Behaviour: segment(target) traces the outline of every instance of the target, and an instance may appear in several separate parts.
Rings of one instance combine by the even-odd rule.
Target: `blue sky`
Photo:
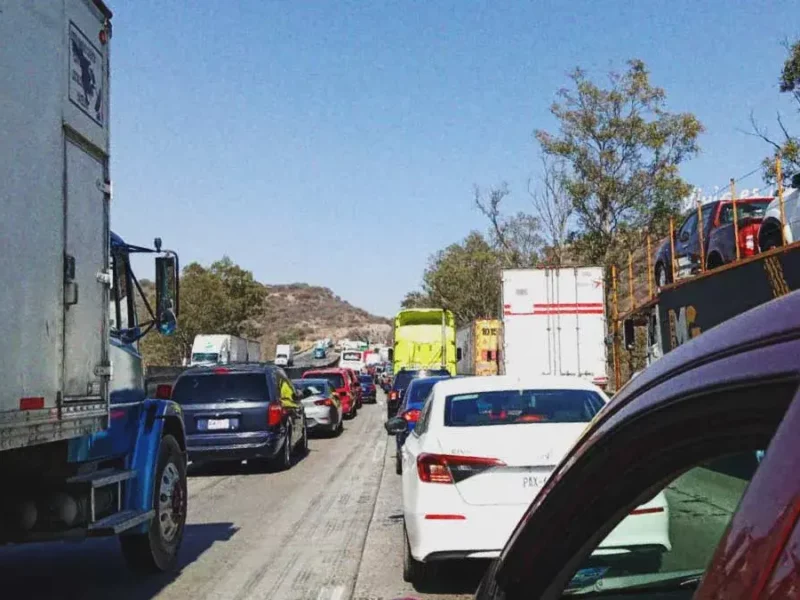
[[[418,285],[429,254],[487,225],[472,205],[472,186],[508,181],[512,192],[509,209],[526,206],[526,181],[536,172],[537,152],[532,130],[556,128],[548,110],[557,90],[567,84],[566,73],[579,64],[597,78],[635,56],[646,61],[655,84],[665,87],[671,111],[693,111],[708,129],[701,139],[702,154],[682,168],[683,176],[705,190],[752,170],[769,150],[761,141],[746,135],[750,111],[773,130],[778,109],[800,128],[790,103],[777,92],[777,77],[785,54],[780,40],[798,36],[794,1],[539,1],[535,2],[266,0],[210,1],[174,4],[180,10],[165,10],[165,2],[110,0],[115,13],[112,55],[112,227],[130,242],[145,243],[158,235],[187,262],[209,263],[226,254],[265,283],[305,282],[329,287],[353,304],[382,315],[394,314],[404,294]],[[757,175],[739,186],[761,185]]]

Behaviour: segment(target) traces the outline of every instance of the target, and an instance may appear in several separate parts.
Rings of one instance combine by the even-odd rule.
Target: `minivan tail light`
[[[417,470],[420,481],[428,483],[454,484],[492,468],[506,465],[503,461],[493,458],[422,453],[417,458]]]
[[[756,243],[758,232],[760,227],[760,223],[753,223],[742,227],[739,231],[739,237],[738,241],[741,257],[747,257],[754,256],[757,251]]]
[[[281,424],[283,416],[283,410],[282,406],[278,403],[271,403],[268,408],[268,426],[276,426]]]

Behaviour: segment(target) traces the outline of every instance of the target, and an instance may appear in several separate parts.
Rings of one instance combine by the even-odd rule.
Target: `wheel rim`
[[[168,542],[174,540],[178,534],[183,518],[184,490],[179,470],[174,463],[169,462],[165,467],[160,480],[158,515],[159,525],[162,538]]]

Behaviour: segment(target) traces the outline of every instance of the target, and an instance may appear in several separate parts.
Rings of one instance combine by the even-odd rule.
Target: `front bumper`
[[[242,433],[208,434],[191,434],[187,436],[187,452],[190,460],[197,462],[223,460],[223,461],[262,458],[270,459],[276,456],[283,446],[285,438],[282,433],[266,432],[248,432]]]

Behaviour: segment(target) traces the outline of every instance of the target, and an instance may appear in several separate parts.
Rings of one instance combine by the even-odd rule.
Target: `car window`
[[[737,203],[737,218],[740,220],[749,217],[763,217],[764,214],[769,204],[769,199],[763,201],[745,202]],[[726,224],[733,223],[733,203],[727,203],[722,206],[720,213],[720,224]]]
[[[696,212],[687,217],[680,229],[678,235],[679,240],[685,235],[683,234],[688,234],[689,238],[690,238],[696,234],[697,227],[697,216]]]
[[[185,375],[179,378],[173,390],[172,399],[181,404],[204,404],[231,401],[271,401],[265,373],[237,373],[224,375],[220,374],[209,374]]]
[[[512,536],[518,565],[539,564],[537,571],[523,577],[526,592],[537,598],[547,589],[547,597],[562,591],[566,597],[607,595],[617,590],[638,593],[630,598],[662,598],[664,590],[683,591],[690,597],[716,549],[794,394],[795,383],[760,383],[756,386],[717,390],[672,401],[624,422],[586,451],[565,459],[554,474],[558,482],[548,493],[538,495],[523,522],[524,526]],[[576,489],[591,490],[591,503],[578,505],[571,503]],[[559,537],[558,546],[535,541]]]
[[[586,390],[503,390],[454,395],[446,397],[444,423],[448,427],[469,427],[524,423],[588,423],[605,406],[601,396],[595,392]]]
[[[413,405],[422,405],[437,381],[414,381],[409,387],[405,396],[404,397],[404,404],[408,406]]]
[[[726,456],[691,468],[669,482],[648,501],[632,510],[595,548],[572,578],[565,591],[564,596],[581,595],[601,589],[606,591],[623,590],[639,585],[656,583],[663,579],[665,587],[680,588],[671,579],[688,577],[690,589],[697,583],[693,578],[703,574],[714,554],[719,542],[734,514],[747,486],[759,463],[758,451],[753,450]]]
[[[354,361],[359,362],[362,358],[362,353],[353,351],[351,352],[344,352],[342,355],[342,360],[347,361]]]
[[[414,429],[412,433],[417,436],[420,436],[426,432],[429,425],[430,415],[432,411],[433,400],[433,396],[431,393],[426,400]]]
[[[314,379],[324,379],[329,382],[331,386],[337,389],[343,388],[345,385],[345,381],[342,375],[338,373],[317,373],[312,375]]]

